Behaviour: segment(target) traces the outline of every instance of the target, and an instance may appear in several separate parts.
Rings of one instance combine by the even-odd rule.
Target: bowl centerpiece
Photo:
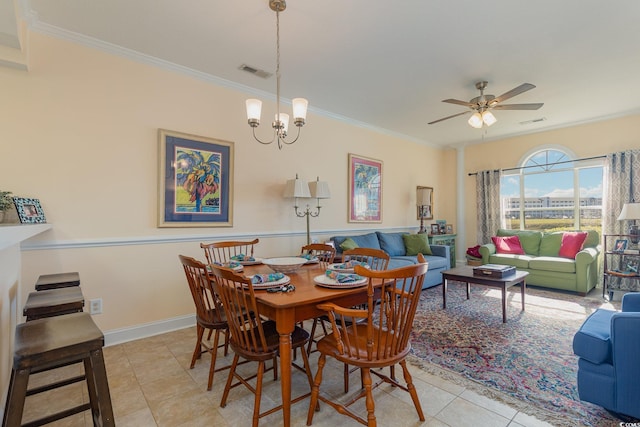
[[[263,264],[269,266],[273,271],[286,274],[292,273],[298,270],[301,266],[307,262],[306,258],[298,257],[280,257],[278,258],[273,258],[263,259]]]

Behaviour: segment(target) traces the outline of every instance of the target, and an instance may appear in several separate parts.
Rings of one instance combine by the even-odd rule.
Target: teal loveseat
[[[481,245],[479,249],[483,264],[497,264],[514,266],[519,270],[526,271],[530,274],[526,278],[527,284],[544,287],[576,292],[584,297],[598,282],[598,258],[601,251],[599,233],[590,229],[581,249],[573,259],[559,256],[562,239],[564,232],[544,232],[532,230],[517,230],[499,229],[496,235],[501,237],[512,236],[518,236],[525,255],[520,255],[505,253],[497,253],[495,244],[492,243]]]
[[[398,232],[372,232],[367,234],[355,235],[334,236],[330,238],[336,249],[336,255],[341,257],[343,250],[340,246],[349,238],[359,247],[364,247],[384,250],[390,257],[388,269],[398,268],[417,263],[417,255],[408,255],[403,237],[410,233]],[[428,271],[423,282],[422,289],[433,287],[442,283],[442,277],[441,272],[450,268],[450,247],[445,245],[429,245],[432,255],[423,254],[429,265]]]

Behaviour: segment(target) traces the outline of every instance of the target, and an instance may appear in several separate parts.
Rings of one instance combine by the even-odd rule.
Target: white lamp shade
[[[294,98],[292,101],[292,105],[294,121],[298,119],[306,120],[306,117],[308,105],[308,101],[303,98]]]
[[[288,131],[289,119],[289,115],[285,113],[280,113],[279,116],[280,116],[279,121],[282,122],[283,127],[283,131],[286,133]],[[277,122],[278,120],[278,115],[275,115],[275,118]]]
[[[476,112],[469,118],[468,123],[471,126],[475,128],[481,128],[483,124],[483,122],[482,117],[480,113]]]
[[[635,220],[640,219],[640,203],[625,203],[619,216],[616,220]]]
[[[247,116],[248,120],[260,120],[261,114],[262,101],[255,99],[246,99],[246,106]]]
[[[295,179],[289,180],[286,183],[284,194],[284,198],[310,198],[311,196],[308,185],[297,177]]]
[[[310,189],[311,197],[319,199],[329,199],[331,196],[329,187],[328,183],[324,181],[319,181],[319,178],[317,181],[313,181],[308,183],[309,189]]]
[[[417,191],[417,203],[416,201],[417,206],[430,206],[431,204],[431,196],[432,190],[429,188],[418,188]]]
[[[493,114],[489,111],[486,111],[482,113],[482,119],[484,123],[488,126],[490,126],[495,123],[497,122],[497,120]]]

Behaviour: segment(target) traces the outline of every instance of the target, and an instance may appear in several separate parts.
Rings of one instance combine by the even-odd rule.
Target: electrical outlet
[[[96,299],[92,299],[89,301],[90,305],[90,314],[101,314],[102,312],[102,301],[101,297]]]

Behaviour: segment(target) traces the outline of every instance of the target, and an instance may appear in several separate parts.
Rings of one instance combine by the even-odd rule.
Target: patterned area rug
[[[433,373],[458,382],[475,391],[506,403],[516,409],[557,426],[616,426],[621,421],[602,408],[579,400],[577,390],[577,359],[572,350],[572,337],[588,315],[598,308],[619,309],[619,302],[611,304],[599,298],[586,298],[571,294],[528,287],[525,299],[527,311],[521,312],[520,287],[511,288],[507,294],[507,324],[502,324],[501,295],[500,290],[471,285],[471,300],[466,300],[465,285],[450,282],[447,297],[447,310],[442,310],[442,288],[438,286],[423,292],[414,323],[412,339],[412,362]]]

